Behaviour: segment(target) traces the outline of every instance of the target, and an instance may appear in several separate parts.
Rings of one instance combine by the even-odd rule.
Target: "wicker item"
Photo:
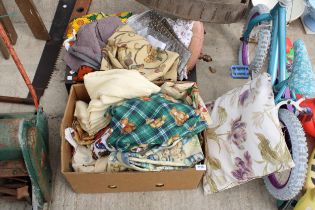
[[[204,22],[225,23],[231,23],[239,21],[245,14],[247,10],[248,6],[248,0],[243,0],[239,3],[235,3],[234,4],[235,0],[227,0],[223,1],[215,0],[135,0],[140,3],[150,8],[166,14],[182,18],[187,19],[195,20]]]

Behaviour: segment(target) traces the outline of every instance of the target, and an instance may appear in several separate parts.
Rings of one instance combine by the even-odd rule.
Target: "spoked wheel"
[[[239,50],[239,65],[248,65],[250,71],[254,73],[258,73],[261,69],[263,65],[269,49],[271,37],[271,32],[270,21],[264,21],[253,29],[250,35],[249,41],[242,41]],[[269,9],[264,5],[260,4],[252,8],[250,12],[245,26],[243,30],[244,32],[247,28],[250,21],[257,16],[264,13],[268,13]],[[252,57],[251,59],[250,54]]]
[[[280,200],[289,200],[295,198],[301,190],[304,185],[306,174],[308,158],[308,153],[307,144],[304,131],[297,117],[293,113],[286,109],[279,109],[279,119],[282,124],[282,129],[285,136],[286,141],[289,148],[295,164],[295,167],[290,170],[285,171],[280,173],[275,173],[263,178],[266,185],[267,190],[276,198]]]

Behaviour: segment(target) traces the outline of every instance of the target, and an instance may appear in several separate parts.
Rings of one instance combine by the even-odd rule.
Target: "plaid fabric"
[[[127,152],[138,152],[150,149],[154,146],[160,145],[167,141],[170,144],[177,139],[194,136],[207,128],[207,123],[201,119],[201,118],[192,107],[174,99],[168,95],[159,93],[146,97],[136,98],[125,101],[124,103],[111,109],[112,120],[110,126],[112,129],[112,134],[107,141],[109,145],[120,151]]]

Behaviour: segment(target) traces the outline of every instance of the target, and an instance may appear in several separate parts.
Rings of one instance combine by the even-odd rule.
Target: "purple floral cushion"
[[[278,117],[278,111],[274,103],[274,99],[270,77],[267,73],[263,73],[243,86],[232,90],[217,99],[212,107],[211,116],[213,123],[207,131],[207,138],[208,154],[206,154],[207,172],[204,177],[203,187],[206,194],[218,192],[246,182],[250,180],[270,174],[274,172],[288,169],[294,166],[294,164],[284,139]]]

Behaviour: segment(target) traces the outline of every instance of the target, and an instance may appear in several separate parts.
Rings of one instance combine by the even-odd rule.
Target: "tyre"
[[[264,177],[264,181],[267,189],[274,197],[280,200],[289,200],[293,198],[298,195],[304,185],[306,175],[308,159],[308,151],[306,139],[304,131],[297,117],[293,113],[286,109],[279,109],[279,119],[283,126],[283,130],[286,140],[288,147],[291,148],[291,153],[295,166],[289,173],[285,171],[286,172],[277,173]],[[276,174],[280,175],[284,173],[290,174],[286,180],[281,180]]]
[[[238,57],[240,66],[241,65],[248,65],[251,72],[258,73],[261,69],[267,56],[268,50],[270,45],[271,37],[271,28],[270,26],[271,22],[269,21],[263,21],[257,26],[252,30],[251,35],[254,34],[256,35],[257,45],[255,51],[255,53],[251,56],[253,57],[251,60],[249,53],[250,55],[249,43],[246,41],[242,41],[242,42],[239,49],[239,57]],[[252,19],[261,14],[270,12],[269,11],[269,10],[265,5],[259,4],[251,9],[246,23],[244,27],[243,32],[247,29],[249,23]]]

